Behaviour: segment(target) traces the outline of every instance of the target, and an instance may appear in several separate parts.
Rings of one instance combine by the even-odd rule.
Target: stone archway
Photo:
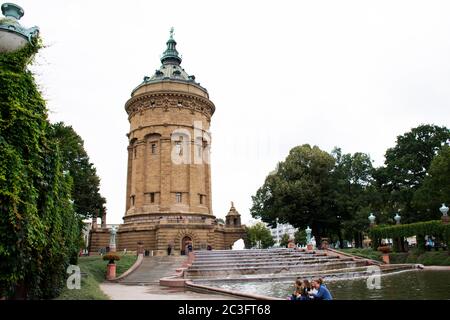
[[[187,235],[181,239],[181,243],[180,248],[181,248],[180,253],[181,255],[185,255],[187,254],[186,249],[187,245],[190,244],[193,246],[193,242],[191,237]]]
[[[231,250],[241,250],[245,249],[245,244],[243,239],[241,238],[234,241],[234,242],[231,246]]]
[[[181,254],[182,251],[184,251],[183,244],[183,240],[185,237],[190,238],[190,240],[193,246],[193,249],[195,249],[194,246],[199,246],[197,245],[201,242],[200,241],[196,232],[195,232],[191,229],[187,228],[183,228],[183,229],[178,230],[178,232],[174,239],[175,246],[174,250],[175,250]]]

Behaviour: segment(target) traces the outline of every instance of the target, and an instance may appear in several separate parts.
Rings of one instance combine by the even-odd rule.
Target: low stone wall
[[[133,272],[142,264],[143,258],[143,254],[139,254],[137,259],[133,265],[126,271],[120,276],[109,280],[107,281],[113,282],[117,282],[122,279],[123,279],[129,275]]]
[[[346,253],[329,248],[325,249],[332,254],[339,256],[349,257],[353,258],[354,261],[361,260],[365,260],[369,263],[367,264],[378,265],[382,265],[383,263],[379,261],[367,258],[357,256]]]

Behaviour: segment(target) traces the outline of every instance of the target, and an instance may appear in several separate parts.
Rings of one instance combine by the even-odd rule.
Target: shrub
[[[432,235],[443,240],[450,249],[450,224],[444,224],[439,220],[433,220],[431,221],[421,222],[390,226],[377,226],[368,231],[374,245],[379,242],[380,239],[385,238],[401,238],[413,236],[417,236],[418,247],[423,250],[425,245],[424,236],[427,235]]]

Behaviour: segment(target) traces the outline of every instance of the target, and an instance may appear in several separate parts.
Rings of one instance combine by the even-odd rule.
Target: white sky
[[[51,112],[50,119],[72,125],[85,141],[85,147],[101,178],[101,192],[107,199],[108,223],[121,223],[125,207],[125,194],[128,121],[124,106],[133,88],[140,84],[144,75],[151,75],[160,64],[159,57],[164,50],[170,27],[174,27],[178,50],[183,56],[182,67],[207,89],[217,108],[211,122],[212,142],[212,182],[214,215],[224,218],[233,200],[245,224],[250,218],[251,197],[277,163],[285,158],[292,147],[306,143],[314,144],[327,151],[338,145],[346,152],[365,152],[370,154],[377,166],[383,163],[385,150],[394,145],[397,136],[422,123],[450,125],[450,1],[248,1],[79,1],[15,1],[26,10],[21,23],[26,26],[38,25],[47,48],[42,50],[34,70]]]

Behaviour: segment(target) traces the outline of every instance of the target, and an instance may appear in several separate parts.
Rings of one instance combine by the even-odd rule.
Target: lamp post
[[[401,217],[397,212],[395,216],[394,217],[395,222],[396,220],[396,224],[400,224]]]
[[[24,14],[24,10],[18,5],[11,3],[4,3],[1,7],[2,13],[6,17],[0,20],[0,53],[13,52],[25,47],[28,44],[33,44],[33,38],[37,37],[39,33],[39,27],[25,28],[18,21]]]
[[[449,222],[449,218],[447,214],[449,210],[449,208],[444,204],[446,203],[442,203],[442,205],[439,209],[442,214],[442,218],[441,218],[443,223],[446,224]]]
[[[376,218],[373,214],[374,213],[370,213],[370,214],[368,218],[368,219],[370,223],[370,227],[371,227],[375,226],[375,222]]]
[[[404,241],[403,237],[401,237],[393,239],[396,249],[397,250],[401,250],[399,251],[405,252],[406,250],[404,243]],[[401,224],[400,223],[401,217],[397,212],[394,217],[394,219],[397,225]]]

